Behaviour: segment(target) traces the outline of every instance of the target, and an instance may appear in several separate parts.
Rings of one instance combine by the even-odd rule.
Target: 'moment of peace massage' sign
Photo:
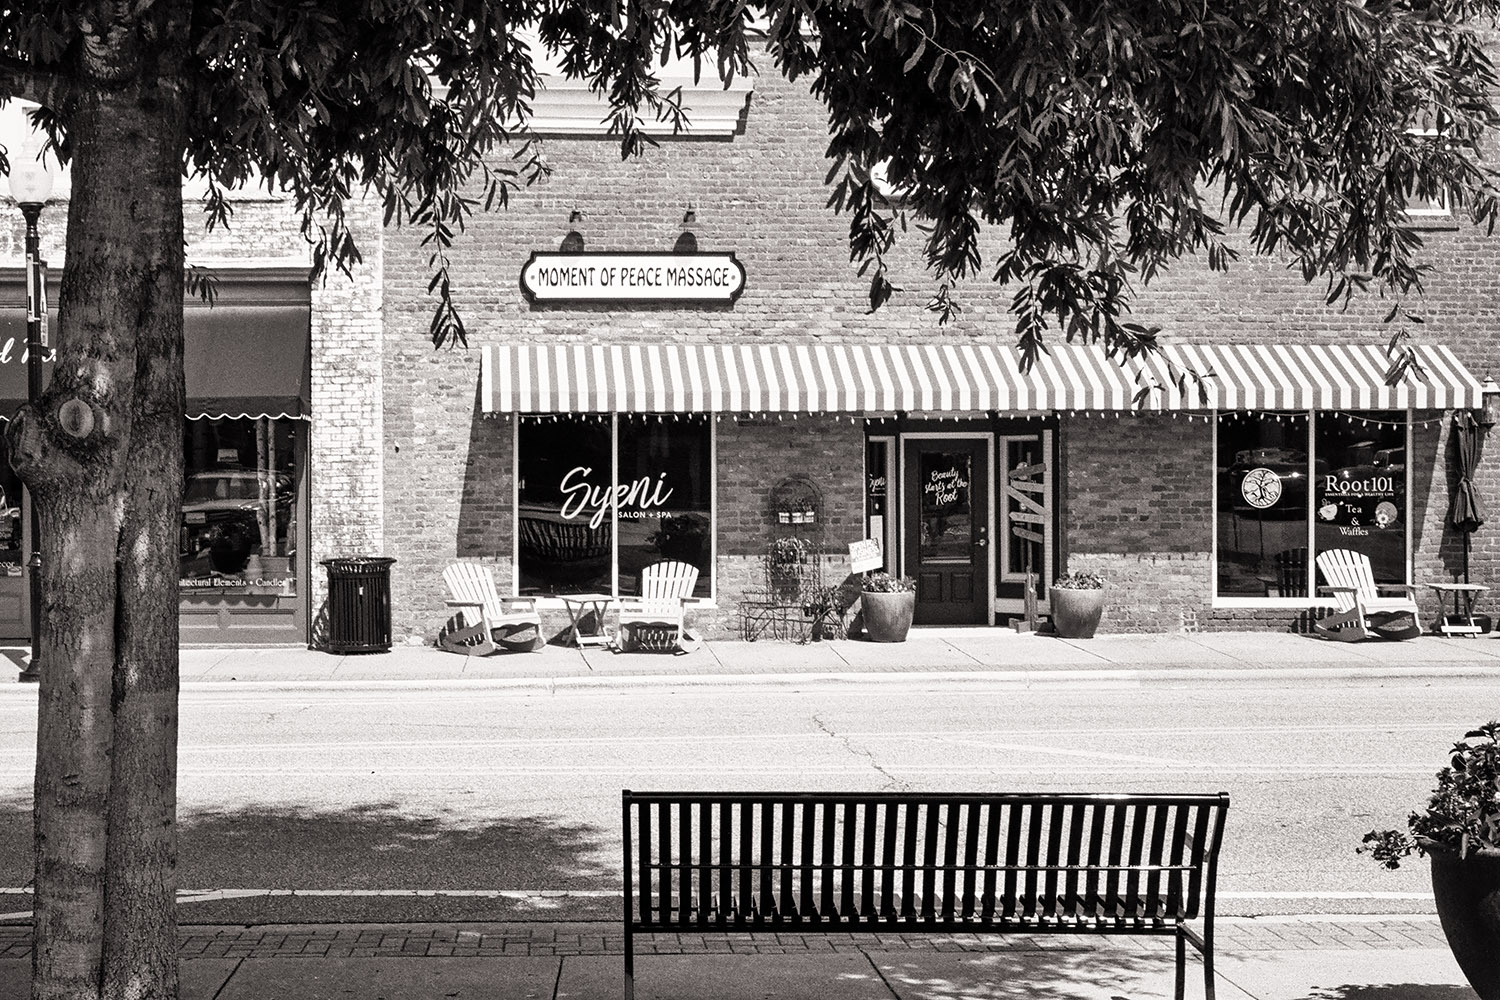
[[[582,253],[534,252],[521,271],[520,286],[530,303],[597,302],[632,302],[733,303],[745,288],[745,270],[732,253]]]

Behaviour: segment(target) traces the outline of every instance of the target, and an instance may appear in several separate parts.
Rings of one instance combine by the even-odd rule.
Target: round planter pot
[[[1456,851],[1439,847],[1429,849],[1434,899],[1442,927],[1456,961],[1481,1000],[1500,1000],[1500,851],[1480,850],[1460,859]]]
[[[1092,638],[1100,621],[1104,606],[1104,589],[1083,590],[1054,588],[1050,592],[1050,597],[1054,627],[1057,635],[1063,638]]]
[[[894,593],[878,592],[863,592],[861,606],[867,635],[870,640],[876,642],[901,642],[905,640],[913,619],[915,600],[915,593],[910,591]]]

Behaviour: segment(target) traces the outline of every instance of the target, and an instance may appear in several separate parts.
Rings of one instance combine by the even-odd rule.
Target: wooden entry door
[[[991,618],[989,523],[990,446],[988,437],[907,437],[904,442],[903,481],[905,486],[904,571],[917,581],[915,624],[990,624]]]

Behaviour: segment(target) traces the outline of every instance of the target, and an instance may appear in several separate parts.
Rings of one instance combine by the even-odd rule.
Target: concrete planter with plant
[[[1050,595],[1053,623],[1056,635],[1063,638],[1093,638],[1104,609],[1104,581],[1100,576],[1090,573],[1075,573],[1055,579],[1050,590]]]
[[[904,642],[913,621],[915,601],[915,582],[909,578],[895,577],[888,573],[880,572],[866,575],[862,581],[861,608],[867,637],[874,642]]]
[[[1443,930],[1458,964],[1481,1000],[1500,1000],[1500,722],[1493,721],[1466,733],[1464,739],[1453,746],[1450,764],[1437,773],[1438,782],[1424,812],[1411,812],[1405,830],[1369,831],[1359,849],[1392,870],[1414,851],[1430,858],[1434,901]]]

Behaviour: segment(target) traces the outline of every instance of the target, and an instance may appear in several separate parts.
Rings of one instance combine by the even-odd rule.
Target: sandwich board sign
[[[863,540],[849,543],[849,548],[851,563],[851,572],[856,574],[878,569],[883,565],[884,561],[880,540],[873,538],[868,538]]]

